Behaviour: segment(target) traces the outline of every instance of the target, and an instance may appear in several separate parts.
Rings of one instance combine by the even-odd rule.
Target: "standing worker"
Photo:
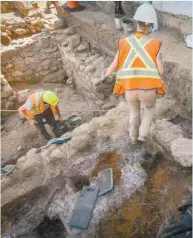
[[[51,126],[54,133],[56,137],[61,136],[54,129],[57,123],[56,119],[55,121],[55,116],[57,115],[59,120],[63,122],[63,119],[60,113],[58,106],[59,101],[57,96],[54,92],[50,91],[47,91],[41,90],[29,96],[25,104],[21,106],[18,110],[21,116],[29,121],[30,125],[35,125],[37,129],[43,137],[47,140],[51,138],[46,129],[43,123],[43,119],[45,119],[47,123]]]
[[[134,16],[137,24],[137,30],[135,33],[128,37],[119,41],[119,50],[110,66],[105,74],[106,77],[110,76],[113,71],[118,70],[114,90],[114,94],[121,95],[125,94],[126,99],[130,107],[130,136],[132,144],[135,144],[139,141],[144,142],[148,136],[155,109],[157,95],[166,94],[166,89],[161,79],[161,75],[163,75],[164,71],[163,65],[160,52],[161,45],[161,41],[156,39],[152,39],[147,36],[151,31],[153,24],[157,24],[157,18],[156,13],[152,5],[148,4],[144,4],[139,6]],[[139,115],[141,110],[141,116]]]
[[[122,2],[120,1],[116,1],[114,2],[115,4],[115,9],[114,16],[118,18],[121,17],[125,16],[124,15],[124,12],[122,8]]]

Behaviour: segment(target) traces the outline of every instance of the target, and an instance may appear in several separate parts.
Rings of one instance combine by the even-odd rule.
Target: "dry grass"
[[[120,184],[121,172],[121,164],[122,166],[121,156],[118,154],[111,152],[107,152],[109,153],[105,153],[101,156],[100,156],[98,164],[97,164],[92,173],[92,176],[97,176],[100,171],[110,168],[114,169],[113,170],[114,184],[116,185]]]

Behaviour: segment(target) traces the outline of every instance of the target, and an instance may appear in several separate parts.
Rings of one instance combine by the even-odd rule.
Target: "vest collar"
[[[143,32],[138,31],[133,34],[136,36],[143,36],[147,35]]]

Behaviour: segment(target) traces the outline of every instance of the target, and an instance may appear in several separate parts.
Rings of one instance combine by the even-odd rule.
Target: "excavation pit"
[[[90,224],[83,237],[91,237],[96,234],[100,237],[111,238],[123,237],[134,238],[154,238],[159,226],[168,215],[174,214],[178,206],[189,197],[191,182],[191,174],[176,165],[169,162],[165,162],[159,154],[154,155],[151,150],[145,154],[141,154],[142,148],[133,149],[127,132],[129,127],[129,108],[123,103],[103,116],[109,109],[117,106],[119,99],[112,96],[115,78],[104,78],[104,73],[110,64],[117,48],[117,39],[122,36],[120,32],[114,32],[113,19],[99,11],[93,11],[87,10],[75,13],[70,20],[80,25],[76,28],[64,26],[59,29],[45,31],[26,38],[18,40],[9,48],[3,48],[2,61],[2,71],[5,77],[16,92],[29,88],[33,91],[40,88],[53,90],[58,94],[63,117],[68,117],[75,114],[82,118],[82,125],[69,133],[72,137],[71,141],[64,145],[54,145],[35,155],[25,153],[34,147],[38,148],[46,143],[37,134],[27,123],[21,124],[15,114],[6,119],[3,125],[2,146],[2,163],[7,164],[17,164],[17,168],[11,176],[2,177],[2,193],[3,209],[6,217],[9,206],[13,208],[18,206],[18,201],[22,201],[21,208],[25,210],[21,218],[19,208],[15,217],[10,214],[9,219],[4,222],[5,228],[11,235],[25,233],[32,229],[36,237],[64,237],[75,203],[79,197],[83,186],[88,185],[91,178],[96,178],[99,172],[108,168],[113,169],[115,187],[112,191],[101,197],[97,202]],[[190,64],[189,55],[183,43],[175,43],[174,47],[167,43],[177,42],[173,38],[169,39],[167,34],[161,30],[157,34],[163,43],[167,69],[167,76],[174,80],[167,80],[175,85],[169,85],[180,98],[180,102],[188,98],[186,106],[188,109],[190,104],[189,70],[186,77],[181,69]],[[19,101],[16,94],[16,99],[9,97],[2,99],[2,109],[16,109],[26,101]],[[51,216],[60,214],[60,220],[51,220],[47,217],[38,225],[34,225],[37,218],[41,219],[42,213]],[[48,190],[38,198],[34,193],[34,189],[43,184],[48,186]],[[189,131],[191,125],[187,123],[187,127],[182,128],[185,136],[191,137]],[[173,118],[171,122],[177,125],[183,126],[183,118],[177,119]],[[24,196],[29,193],[34,205],[28,205]],[[80,163],[79,175],[72,170]],[[82,34],[85,30],[88,34],[87,38],[78,33],[78,27]],[[178,66],[178,57],[181,65],[186,60],[188,64]],[[169,131],[164,126],[162,136]],[[141,157],[145,157],[146,161],[141,165]],[[71,237],[75,237],[74,230],[70,230]],[[183,50],[185,57],[177,55]],[[177,54],[172,59],[173,51]],[[69,167],[72,172],[69,176]],[[170,66],[172,60],[176,61]],[[180,83],[189,88],[182,87]],[[30,237],[30,234],[22,237]]]
[[[59,218],[55,219],[52,220],[47,217],[44,218],[44,219],[39,225],[33,232],[34,238],[66,238],[66,230],[63,224]]]

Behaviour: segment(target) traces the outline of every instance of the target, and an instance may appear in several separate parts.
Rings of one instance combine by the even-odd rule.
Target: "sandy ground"
[[[32,148],[37,148],[47,143],[43,138],[39,136],[34,126],[30,126],[28,122],[23,123],[20,119],[18,113],[13,113],[6,121],[3,126],[2,137],[2,165],[16,163],[17,159],[27,153],[28,150]],[[70,87],[66,85],[62,84],[41,84],[37,85],[15,84],[14,87],[20,90],[29,88],[38,89],[50,89],[60,91],[58,94],[59,100],[59,106],[61,113],[64,118],[68,117],[72,115],[79,115],[82,119],[82,123],[90,121],[94,116],[101,115],[102,112],[98,111],[100,109],[91,101],[85,100],[83,96]]]

